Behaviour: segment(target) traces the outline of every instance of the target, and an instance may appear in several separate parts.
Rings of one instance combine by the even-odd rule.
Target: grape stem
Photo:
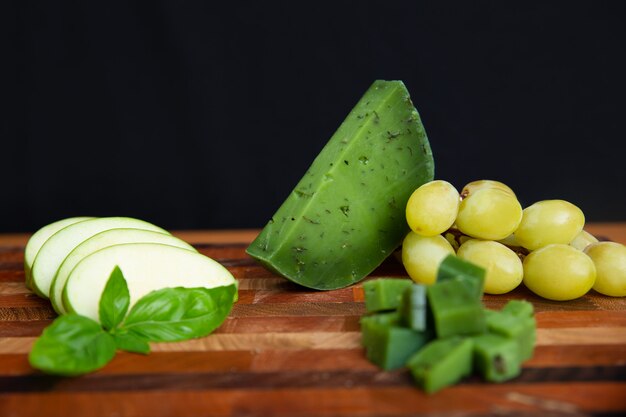
[[[472,239],[472,237],[464,234],[459,230],[453,227],[451,227],[442,234],[447,237],[451,236],[457,244],[452,246],[459,247],[462,243],[468,239]],[[523,247],[519,246],[505,245],[507,247],[517,254],[518,257],[523,261],[525,257],[529,254],[529,250]]]

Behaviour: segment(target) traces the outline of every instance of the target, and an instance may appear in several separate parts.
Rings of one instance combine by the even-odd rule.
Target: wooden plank
[[[611,345],[545,345],[536,347],[533,357],[524,364],[525,367],[538,367],[549,366],[553,367],[564,366],[576,366],[605,365],[626,366],[626,345],[622,344],[613,344]]]
[[[26,337],[39,336],[45,327],[46,327],[53,322],[50,319],[46,320],[32,320],[28,321],[20,320],[6,320],[4,321],[0,320],[0,338],[5,337]]]
[[[299,333],[267,332],[265,333],[223,334],[214,334],[207,337],[180,342],[164,343],[157,343],[151,344],[151,350],[159,352],[184,351],[214,351],[241,350],[260,351],[266,349],[279,349],[283,350],[304,349],[351,349],[360,347],[360,332],[313,332]],[[9,353],[28,353],[35,341],[35,337],[2,337],[0,341],[0,354]]]
[[[7,416],[17,414],[26,417],[80,415],[86,417],[121,415],[129,417],[142,416],[269,416],[404,416],[432,415],[435,410],[440,415],[473,416],[535,412],[539,415],[579,415],[583,413],[607,413],[623,411],[626,382],[606,382],[594,383],[584,382],[567,384],[549,383],[541,384],[489,385],[477,390],[473,386],[461,385],[445,390],[434,396],[429,396],[411,387],[365,387],[254,389],[158,390],[150,392],[90,392],[32,393],[8,394],[0,396],[0,415]]]
[[[242,286],[238,302],[235,307],[245,309],[244,305],[274,304],[281,305],[296,304],[301,309],[305,309],[314,304],[329,303],[363,303],[363,290],[361,286],[356,286],[337,290],[320,292],[295,287],[295,285],[281,278],[255,278],[253,279],[238,279]],[[533,294],[526,287],[521,286],[505,296],[484,295],[483,302],[487,308],[499,309],[511,299],[522,299],[531,301],[537,313],[548,311],[626,311],[626,297],[608,297],[593,291],[578,299],[565,302],[552,301],[543,299]],[[25,288],[22,283],[14,282],[0,282],[0,309],[11,307],[44,307],[49,305],[49,301],[39,298]]]
[[[25,321],[53,319],[57,316],[48,302],[47,304],[43,304],[33,307],[0,307],[0,321]]]
[[[24,273],[21,269],[19,270],[9,269],[11,270],[1,270],[0,268],[0,283],[9,282],[17,282],[21,283],[24,282],[25,278]]]
[[[213,334],[228,333],[261,333],[269,331],[278,332],[315,332],[360,331],[359,322],[361,316],[329,316],[309,317],[305,316],[295,320],[291,317],[228,317],[222,325]],[[12,337],[39,336],[44,327],[50,324],[53,320],[35,320],[31,321],[0,321],[0,337]]]
[[[294,333],[284,332],[245,333],[232,334],[218,333],[202,338],[179,342],[151,344],[152,350],[161,352],[180,351],[207,351],[244,350],[259,351],[267,349],[292,350],[297,349],[352,349],[361,347],[361,333],[356,330],[346,332],[298,332]],[[537,346],[554,345],[626,345],[626,328],[611,328],[598,327],[594,328],[571,328],[537,329]],[[26,353],[31,350],[35,337],[1,337],[0,342],[0,354],[11,353]]]
[[[228,317],[222,325],[213,333],[261,333],[269,331],[276,332],[325,332],[360,331],[360,315],[345,316],[303,316],[295,320],[291,316]],[[543,329],[554,328],[571,328],[602,327],[606,328],[619,327],[626,327],[626,315],[618,315],[605,311],[577,311],[571,312],[560,311],[556,312],[539,312],[536,317],[538,326]],[[53,321],[49,320],[11,321],[0,321],[0,337],[13,337],[38,336],[45,327]]]
[[[606,239],[626,244],[626,222],[597,222],[593,223],[587,223],[585,226],[585,230],[586,230],[595,236],[605,237]]]
[[[23,294],[32,294],[31,290],[28,290],[23,282],[0,282],[0,296],[10,295]]]
[[[619,312],[611,311],[599,310],[597,311],[541,311],[536,313],[535,316],[537,322],[537,326],[541,328],[574,327],[626,327],[626,314],[620,314]]]
[[[304,289],[266,270],[244,254],[246,246],[258,231],[213,232],[194,232],[182,237],[194,244],[199,251],[220,261],[236,276],[240,285],[240,297],[230,316],[214,334],[206,338],[178,343],[152,344],[153,352],[147,356],[119,352],[112,362],[98,372],[79,378],[62,379],[44,375],[29,367],[27,355],[34,340],[55,316],[48,301],[35,297],[24,287],[23,258],[24,236],[4,245],[0,234],[0,416],[57,415],[242,415],[329,416],[358,415],[369,416],[437,415],[474,416],[499,414],[532,415],[625,415],[626,406],[626,298],[605,297],[592,291],[580,299],[568,302],[554,302],[541,299],[522,287],[504,296],[484,296],[484,305],[499,310],[509,299],[527,299],[534,303],[538,325],[537,344],[533,358],[526,362],[521,377],[503,384],[487,384],[475,376],[430,397],[415,388],[407,370],[384,372],[366,360],[360,341],[359,320],[364,311],[362,282],[349,288],[324,292]],[[590,225],[592,233],[626,243],[626,223],[616,225]],[[384,276],[405,276],[402,264],[389,258],[368,279]]]
[[[48,375],[36,374],[0,377],[0,392],[9,393],[40,392],[91,392],[168,390],[241,389],[327,388],[354,387],[415,387],[410,372],[406,369],[384,372],[377,369],[365,370],[333,370],[324,371],[269,371],[261,372],[233,371],[182,373],[173,372],[144,374],[95,374],[78,378],[64,378]],[[600,366],[586,367],[576,366],[553,368],[546,367],[536,368],[525,368],[515,380],[500,383],[500,385],[515,385],[532,383],[585,382],[620,382],[626,380],[626,366]],[[476,375],[462,380],[458,383],[482,388],[491,385]]]
[[[365,313],[365,307],[363,303],[355,302],[346,302],[342,303],[328,302],[324,303],[312,302],[305,305],[293,303],[241,304],[236,304],[231,312],[231,317],[260,317],[271,316],[294,317],[342,316],[350,316],[361,315]]]
[[[379,369],[366,359],[363,349],[359,347],[351,349],[287,350],[268,349],[259,351],[247,350],[153,352],[147,356],[119,352],[111,363],[97,373],[100,374],[117,374],[128,375],[132,374],[187,373],[191,374],[217,372],[258,372],[301,371],[373,371]],[[626,366],[626,345],[547,345],[536,347],[534,357],[524,364],[524,368],[543,368],[578,367],[589,368],[603,366],[611,366],[622,367]],[[38,373],[28,365],[26,353],[0,354],[0,376],[12,376]]]
[[[321,292],[301,290],[297,291],[263,290],[240,290],[237,305],[252,304],[280,304],[291,303],[298,304],[305,306],[310,303],[321,303],[354,302],[354,296],[352,287],[343,289]]]
[[[33,293],[29,292],[28,293],[14,294],[4,295],[0,295],[0,304],[3,309],[18,307],[40,307],[45,306],[50,304],[50,302],[39,297]]]

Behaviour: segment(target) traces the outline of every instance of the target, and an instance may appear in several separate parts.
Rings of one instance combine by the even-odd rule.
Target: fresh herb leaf
[[[44,330],[42,334],[36,341],[29,355],[29,361],[32,366],[47,373],[66,376],[74,376],[94,371],[104,366],[114,357],[116,350],[116,345],[113,337],[102,329],[99,323],[86,317],[75,314],[68,314],[57,318],[51,325]]]
[[[116,331],[112,332],[117,348],[128,352],[144,354],[148,354],[150,351],[150,345],[146,339],[138,335],[123,330],[121,331]]]
[[[237,294],[237,284],[209,289],[205,288],[166,288],[152,292],[140,299],[130,311],[124,322],[124,318],[129,309],[130,297],[126,281],[121,270],[117,266],[111,274],[99,303],[99,312],[101,324],[89,318],[75,314],[60,316],[46,329],[35,343],[29,355],[30,364],[35,368],[51,374],[67,376],[75,376],[94,371],[104,366],[114,357],[116,349],[145,354],[150,352],[149,341],[178,341],[207,335],[220,326],[230,312]]]
[[[99,304],[99,313],[100,321],[105,329],[111,330],[118,326],[122,321],[128,310],[130,302],[130,296],[127,284],[123,274],[120,268],[117,265],[112,272],[103,291]]]
[[[205,336],[220,326],[230,312],[237,289],[235,284],[231,285],[212,288],[166,288],[154,291],[141,298],[132,308],[121,328],[136,335],[152,341],[178,341]]]

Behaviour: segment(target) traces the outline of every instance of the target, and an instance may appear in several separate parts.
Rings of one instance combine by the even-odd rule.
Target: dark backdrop
[[[69,1],[57,4],[16,2],[2,13],[6,44],[2,53],[2,127],[0,232],[27,232],[60,218],[76,215],[124,215],[144,218],[167,228],[242,228],[263,226],[364,91],[376,79],[404,79],[424,122],[435,156],[437,177],[461,187],[472,179],[497,178],[514,188],[525,206],[539,199],[562,198],[577,203],[592,221],[626,220],[624,150],[626,3],[602,1],[460,2],[337,2],[327,8],[316,2],[257,3],[252,5],[184,1],[127,3]]]

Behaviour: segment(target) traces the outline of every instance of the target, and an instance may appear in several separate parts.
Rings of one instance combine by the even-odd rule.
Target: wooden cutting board
[[[34,340],[55,316],[49,303],[30,293],[23,284],[23,250],[27,236],[0,236],[0,416],[235,416],[405,416],[428,415],[470,416],[493,415],[626,415],[626,298],[611,298],[592,292],[580,299],[569,302],[552,302],[538,298],[522,287],[505,296],[484,296],[486,307],[499,308],[510,299],[527,299],[534,303],[538,325],[537,345],[534,357],[525,363],[522,375],[513,381],[500,384],[485,383],[475,376],[430,397],[414,387],[408,371],[383,372],[367,361],[360,345],[359,318],[364,312],[362,285],[323,293],[303,289],[257,265],[243,252],[257,231],[244,232],[182,232],[178,234],[192,243],[203,253],[223,263],[240,282],[240,297],[229,318],[215,333],[205,338],[180,343],[154,344],[150,356],[121,353],[101,371],[78,378],[62,378],[47,376],[30,368],[26,357]],[[590,229],[624,243],[626,228],[622,225],[600,225]],[[370,276],[405,276],[402,266],[391,258]]]

